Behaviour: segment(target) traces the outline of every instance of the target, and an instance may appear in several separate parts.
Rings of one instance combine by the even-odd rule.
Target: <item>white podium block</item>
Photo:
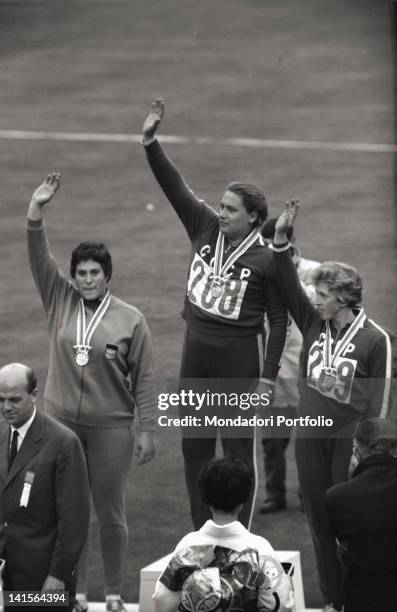
[[[152,598],[155,588],[156,581],[167,565],[173,554],[173,552],[161,558],[141,569],[140,576],[139,612],[154,612],[154,607]],[[305,612],[305,607],[300,555],[300,551],[276,551],[281,562],[292,563],[294,567],[293,583],[294,587],[295,603],[294,612]]]

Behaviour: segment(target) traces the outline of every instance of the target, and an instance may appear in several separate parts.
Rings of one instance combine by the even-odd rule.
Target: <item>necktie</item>
[[[8,468],[10,471],[10,469],[15,458],[18,450],[18,431],[15,429],[13,432],[10,450],[9,457]]]

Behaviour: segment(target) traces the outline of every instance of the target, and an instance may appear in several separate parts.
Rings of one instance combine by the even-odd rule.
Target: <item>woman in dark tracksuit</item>
[[[231,400],[232,394],[244,397],[255,391],[257,395],[271,394],[278,371],[286,333],[287,315],[275,280],[271,253],[257,229],[267,217],[267,207],[264,195],[256,186],[233,182],[228,186],[219,204],[219,213],[195,195],[170,159],[165,154],[157,139],[156,132],[164,113],[164,101],[156,100],[143,126],[143,142],[150,167],[156,179],[185,227],[192,245],[183,318],[187,321],[181,368],[180,388],[198,393],[214,393]],[[198,487],[198,475],[204,464],[215,457],[217,427],[206,427],[202,416],[201,426],[192,431],[182,430],[182,448],[185,465],[185,473],[194,527],[199,529],[211,515],[208,507],[202,502]],[[224,454],[241,459],[255,473],[254,427],[247,427],[233,430],[220,426]],[[255,485],[248,500],[238,517],[247,528],[250,524],[255,498]],[[248,415],[240,407],[227,400],[222,417],[239,417]],[[217,415],[217,407],[209,403],[198,412],[191,406],[184,410],[190,416]],[[263,327],[265,311],[269,320],[269,333],[264,349],[263,340]]]
[[[312,278],[316,291],[316,297],[313,305],[302,289],[295,267],[290,257],[286,231],[293,225],[299,206],[298,201],[291,200],[277,221],[273,247],[277,278],[285,304],[296,322],[303,336],[303,378],[300,382],[300,398],[296,446],[296,459],[301,490],[313,539],[321,587],[327,611],[341,610],[343,600],[341,567],[337,558],[336,542],[326,513],[325,492],[330,486],[347,479],[352,449],[352,439],[355,425],[360,420],[373,416],[384,418],[388,415],[390,403],[391,368],[391,345],[389,336],[379,325],[367,318],[361,305],[362,281],[355,268],[342,263],[326,262],[316,269]]]

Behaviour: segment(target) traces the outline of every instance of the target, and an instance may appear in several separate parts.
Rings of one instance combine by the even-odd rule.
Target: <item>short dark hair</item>
[[[331,293],[335,295],[339,301],[349,307],[355,306],[361,303],[363,286],[362,280],[356,268],[340,262],[325,262],[314,270],[312,276],[312,281],[315,287],[322,281],[327,284]]]
[[[260,229],[261,234],[265,239],[269,239],[273,240],[274,236],[276,223],[278,219],[276,218],[269,218]],[[294,234],[293,230],[293,226],[290,226],[287,230],[286,234],[289,241],[293,240],[292,239]]]
[[[211,461],[204,466],[199,475],[199,485],[202,501],[217,510],[225,512],[231,512],[240,504],[247,503],[253,484],[253,475],[242,461],[232,457],[226,457]]]
[[[76,268],[79,263],[83,261],[92,260],[100,264],[104,272],[106,279],[110,280],[112,273],[112,261],[110,253],[106,245],[101,242],[96,242],[86,241],[81,243],[72,251],[70,265],[70,273],[72,278],[75,278]]]
[[[242,198],[243,205],[248,213],[257,212],[257,218],[253,225],[254,226],[260,226],[268,218],[268,209],[265,195],[260,189],[253,185],[236,181],[231,183],[227,186],[226,190],[238,195]]]
[[[30,394],[34,392],[37,387],[37,379],[35,374],[32,368],[28,367],[26,373],[26,392]]]
[[[354,439],[363,449],[367,455],[382,453],[393,453],[397,447],[397,424],[393,421],[386,418],[373,417],[359,422],[354,433]]]

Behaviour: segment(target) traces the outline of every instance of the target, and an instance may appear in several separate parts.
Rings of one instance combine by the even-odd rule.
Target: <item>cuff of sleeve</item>
[[[154,432],[155,430],[155,424],[154,422],[152,423],[144,423],[139,425],[139,431],[142,432],[146,431],[149,432]]]
[[[275,380],[270,379],[262,377],[260,377],[259,380],[259,382],[268,384],[274,386],[276,385]]]
[[[44,225],[44,219],[34,220],[27,218],[26,227],[30,230],[41,229]]]
[[[275,252],[283,252],[289,250],[291,246],[291,243],[289,242],[278,245],[273,244],[275,243],[271,243],[271,245],[269,245],[269,248]]]
[[[144,140],[144,138],[142,138],[141,143],[144,147],[147,147],[151,145],[152,144],[157,141],[157,134],[150,139]]]
[[[275,364],[267,361],[265,361],[263,370],[261,375],[260,380],[264,382],[275,382],[278,374],[279,368],[279,364]]]

